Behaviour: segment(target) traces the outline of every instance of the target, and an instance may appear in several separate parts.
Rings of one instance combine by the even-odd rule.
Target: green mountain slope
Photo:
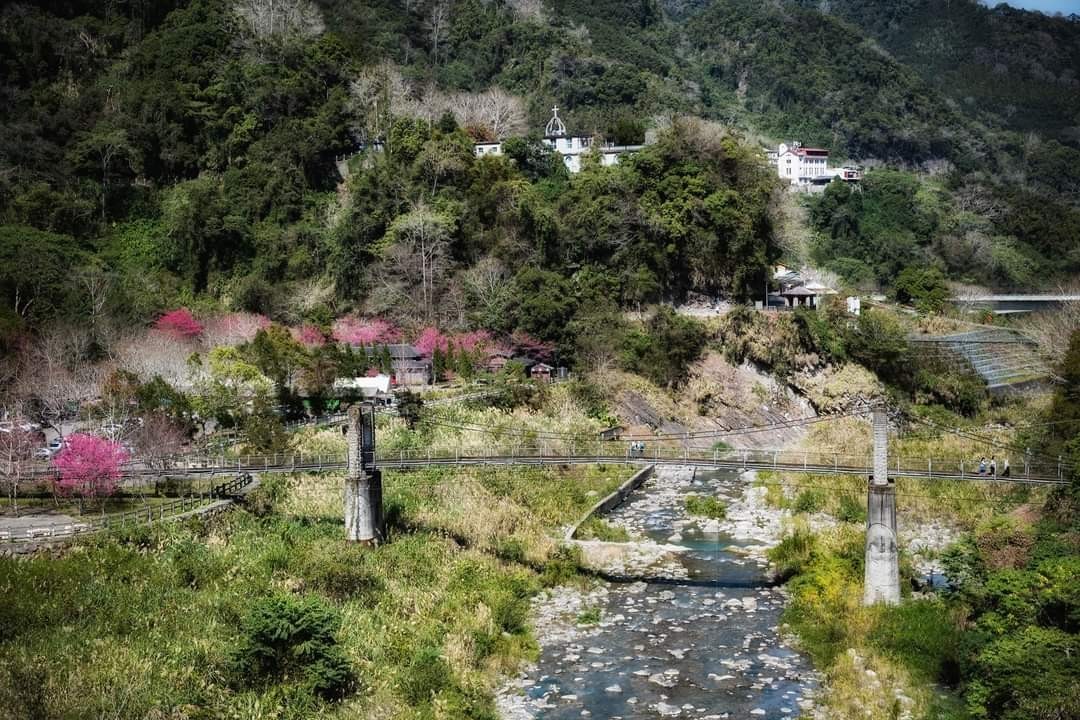
[[[827,4],[811,0],[798,0],[801,6],[822,9],[857,26],[949,99],[993,125],[1019,132],[1038,132],[1047,138],[1079,146],[1080,138],[1080,21],[1019,10],[1002,3],[992,8],[973,0],[906,0],[902,2],[868,2],[864,0],[830,0]]]

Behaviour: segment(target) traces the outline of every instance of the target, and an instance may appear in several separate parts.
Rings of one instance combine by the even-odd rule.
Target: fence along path
[[[99,517],[84,517],[69,523],[45,523],[16,530],[0,530],[0,544],[58,540],[119,528],[123,528],[191,515],[208,513],[229,506],[249,488],[254,480],[251,474],[242,474],[231,480],[215,486],[208,492],[192,493],[158,505],[141,507],[119,513],[112,513]]]
[[[742,470],[770,470],[824,474],[868,476],[872,471],[871,456],[784,450],[745,450],[739,449],[704,451],[655,444],[641,452],[631,452],[624,442],[593,441],[575,443],[555,449],[542,443],[520,445],[505,453],[475,455],[456,451],[402,450],[377,454],[376,464],[383,469],[401,469],[461,465],[495,465],[600,464],[604,463],[682,465]],[[288,454],[228,456],[185,456],[173,458],[162,467],[140,467],[136,462],[123,468],[123,481],[132,484],[167,476],[198,476],[252,473],[343,470],[346,466],[345,455]],[[978,474],[977,464],[965,459],[897,457],[890,460],[890,475],[902,478],[981,480],[1043,485],[1068,485],[1063,464],[1045,460],[1021,462],[1011,467],[1009,476]],[[55,471],[46,466],[27,473],[24,469],[23,479],[47,480],[55,477]]]

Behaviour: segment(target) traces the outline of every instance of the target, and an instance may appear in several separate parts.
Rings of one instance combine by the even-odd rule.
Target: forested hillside
[[[1077,147],[1080,139],[1080,34],[1077,19],[1022,11],[1005,4],[980,3],[975,0],[906,0],[902,2],[882,3],[863,0],[831,0],[826,4],[808,0],[799,0],[800,5],[824,10],[859,27],[959,106],[977,114],[988,124],[1021,132],[1038,132],[1046,138]]]
[[[898,42],[894,57],[863,33],[918,38],[920,13],[907,5],[879,28],[857,2],[810,8],[736,0],[701,3],[441,0],[401,3],[388,0],[209,0],[107,3],[74,1],[7,4],[0,12],[0,225],[0,323],[6,343],[48,321],[104,313],[126,323],[144,323],[174,305],[257,311],[283,321],[325,323],[344,312],[380,313],[407,324],[439,321],[470,325],[469,278],[484,273],[513,298],[532,291],[580,300],[595,296],[625,305],[680,297],[691,290],[743,299],[758,292],[767,264],[782,253],[770,224],[769,197],[775,187],[754,144],[792,138],[825,146],[841,158],[938,172],[933,188],[903,190],[925,223],[895,226],[899,244],[883,243],[860,207],[831,199],[815,212],[818,231],[835,242],[817,255],[854,281],[889,282],[906,265],[930,262],[952,275],[1019,286],[1076,272],[1078,152],[1070,128],[1076,124],[1068,87],[1077,23],[986,10],[988,47],[998,47],[1032,23],[1044,23],[1053,46],[1042,85],[1015,81],[1048,100],[1037,107],[1046,124],[986,121],[987,94],[958,102],[935,88],[940,74]],[[535,138],[555,103],[572,131],[623,143],[661,140],[629,162],[569,177]],[[505,158],[476,160],[472,141],[510,137]],[[1004,77],[1014,78],[1028,51],[1014,46]],[[415,248],[416,237],[435,238],[434,248]],[[1013,131],[1046,130],[1046,139]],[[502,312],[500,330],[517,320]]]

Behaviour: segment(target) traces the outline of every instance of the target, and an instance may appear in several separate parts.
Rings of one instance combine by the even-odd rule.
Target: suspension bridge
[[[165,477],[236,476],[216,497],[232,502],[259,474],[344,471],[344,515],[347,540],[369,544],[384,540],[382,469],[406,470],[450,466],[525,466],[598,464],[673,465],[736,471],[760,470],[869,478],[867,497],[866,573],[863,602],[899,603],[899,587],[895,483],[898,478],[929,480],[979,481],[1048,486],[1067,485],[1070,468],[1059,458],[1049,458],[970,431],[947,427],[909,415],[905,419],[957,435],[992,448],[1022,456],[1022,463],[989,470],[985,463],[974,464],[962,458],[906,457],[898,454],[890,460],[888,450],[888,412],[880,405],[871,409],[872,451],[863,455],[779,449],[716,449],[704,451],[692,447],[692,440],[726,437],[831,421],[868,413],[864,411],[797,419],[760,426],[649,436],[648,440],[588,440],[572,434],[492,427],[468,423],[443,422],[449,428],[485,433],[511,445],[508,452],[472,454],[462,447],[451,449],[379,449],[375,436],[375,408],[368,405],[351,407],[345,418],[346,454],[315,455],[300,453],[237,456],[183,455],[150,465],[135,460],[121,469],[121,484],[135,486]],[[19,481],[46,483],[56,477],[56,469],[40,465],[18,468]],[[109,521],[70,532],[109,529]],[[8,481],[14,480],[8,467]]]

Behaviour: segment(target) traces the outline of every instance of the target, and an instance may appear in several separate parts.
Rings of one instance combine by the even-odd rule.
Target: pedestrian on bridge
[[[981,476],[986,474],[987,469],[987,465],[985,456],[980,458],[978,469],[978,474]]]
[[[997,471],[996,456],[992,456],[989,466],[989,474],[993,477],[997,477]]]
[[[1002,472],[1001,470],[1001,476],[1006,478],[1010,476],[1010,467],[1008,457],[1003,460]]]

